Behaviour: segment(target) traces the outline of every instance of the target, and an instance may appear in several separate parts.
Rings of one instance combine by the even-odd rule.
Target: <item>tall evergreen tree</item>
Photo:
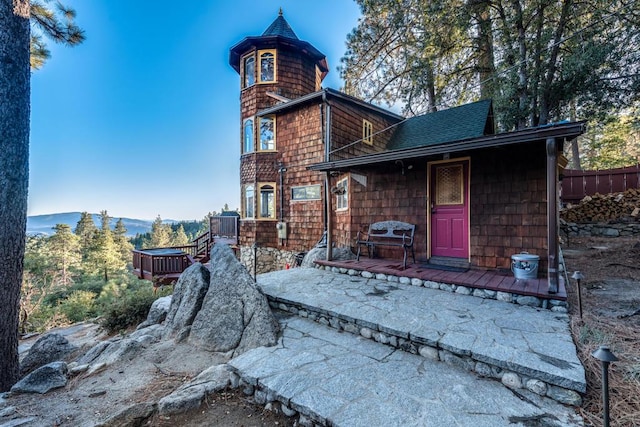
[[[158,248],[167,247],[171,246],[172,234],[171,226],[162,222],[160,215],[158,215],[152,224],[151,239],[147,246],[151,248]]]
[[[182,224],[179,224],[176,231],[174,233],[173,231],[171,246],[185,246],[190,244],[189,238],[188,237],[185,232],[184,228]]]
[[[25,247],[26,218],[27,210],[29,121],[30,109],[30,19],[49,37],[56,33],[56,28],[49,25],[57,20],[37,22],[38,11],[33,9],[29,0],[0,0],[0,300],[4,304],[0,314],[0,392],[8,390],[17,380],[19,372],[18,347],[19,298],[23,272],[23,258]],[[81,41],[82,35],[72,28],[73,36],[60,40],[68,44]],[[44,43],[35,36],[34,48],[44,54]],[[68,10],[65,16],[72,17]]]
[[[133,246],[129,240],[126,236],[127,230],[121,217],[116,223],[115,227],[113,231],[113,239],[120,257],[121,261],[125,263],[125,265],[131,262],[132,258],[132,254]]]
[[[87,250],[91,245],[93,239],[98,230],[93,219],[92,215],[85,211],[81,213],[81,217],[76,226],[74,233],[79,237],[80,241],[81,248],[83,252]]]
[[[7,391],[19,378],[18,339],[19,309],[20,290],[23,276],[23,257],[25,249],[26,220],[27,212],[28,164],[30,97],[29,38],[29,0],[0,0],[0,300],[2,304],[0,311],[0,392]]]
[[[55,232],[52,236],[48,238],[48,244],[50,256],[54,267],[60,271],[60,278],[62,286],[67,286],[72,282],[71,269],[78,266],[80,259],[80,250],[79,237],[71,232],[70,226],[66,224],[57,224],[54,228]]]
[[[628,107],[640,98],[640,74],[636,71],[640,58],[640,17],[633,3],[617,0],[587,0],[583,2],[567,0],[358,0],[363,14],[358,26],[348,37],[346,54],[342,61],[341,74],[348,92],[371,101],[403,106],[406,114],[418,114],[484,97],[492,97],[500,128],[506,130],[539,125],[567,118],[573,108],[580,117],[604,117]]]
[[[113,273],[124,269],[125,264],[122,259],[114,241],[113,235],[110,226],[111,219],[105,209],[101,213],[101,225],[100,229],[94,236],[90,252],[89,260],[94,269],[94,272],[103,276],[105,282],[107,282]]]

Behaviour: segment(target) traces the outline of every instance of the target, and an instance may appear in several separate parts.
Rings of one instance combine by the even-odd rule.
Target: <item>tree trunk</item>
[[[572,0],[563,0],[560,18],[554,34],[553,43],[549,52],[549,58],[546,69],[546,74],[541,92],[540,105],[540,116],[539,125],[547,124],[551,119],[550,115],[552,110],[558,105],[551,100],[552,90],[552,85],[555,79],[555,75],[557,70],[557,62],[561,46],[561,41],[563,37],[572,4]]]
[[[494,95],[495,64],[492,31],[492,24],[488,1],[473,2],[473,12],[478,23],[478,35],[477,39],[478,59],[478,69],[480,84],[480,99],[491,99]]]
[[[519,0],[515,0],[511,3],[516,13],[515,22],[517,32],[518,54],[518,83],[517,87],[518,105],[517,129],[522,129],[526,127],[527,109],[529,100],[528,97],[527,59],[527,54],[526,37],[523,19],[523,14],[522,7]]]
[[[30,105],[29,20],[29,0],[0,0],[0,301],[2,305],[0,309],[0,392],[7,391],[19,379],[18,336],[20,291],[22,279],[25,244],[28,177],[28,154]]]

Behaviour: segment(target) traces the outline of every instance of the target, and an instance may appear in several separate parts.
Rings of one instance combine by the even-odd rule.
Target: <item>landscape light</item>
[[[581,288],[580,284],[582,279],[584,279],[584,275],[579,271],[575,271],[572,276],[572,279],[576,280],[577,284],[577,292],[579,307],[579,315],[582,320],[582,303],[581,292]]]
[[[608,346],[601,346],[591,354],[593,357],[601,361],[602,367],[602,388],[603,410],[603,427],[609,427],[609,401],[608,378],[608,367],[610,362],[614,362],[620,360],[610,351]]]

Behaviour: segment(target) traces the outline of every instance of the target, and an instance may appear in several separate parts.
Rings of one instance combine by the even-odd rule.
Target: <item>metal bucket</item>
[[[522,253],[511,256],[511,269],[516,279],[533,279],[537,278],[537,274],[539,261],[540,257],[536,255],[531,255],[526,252],[522,252]]]

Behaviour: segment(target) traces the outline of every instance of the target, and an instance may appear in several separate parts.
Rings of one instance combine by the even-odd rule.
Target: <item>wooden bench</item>
[[[415,229],[415,225],[398,221],[389,220],[370,224],[369,228],[367,233],[358,232],[356,239],[357,251],[357,261],[359,259],[362,246],[366,246],[369,257],[373,258],[377,246],[399,247],[403,248],[404,253],[403,264],[406,270],[407,258],[407,252],[410,248],[414,264],[415,262],[415,255],[413,246]]]

